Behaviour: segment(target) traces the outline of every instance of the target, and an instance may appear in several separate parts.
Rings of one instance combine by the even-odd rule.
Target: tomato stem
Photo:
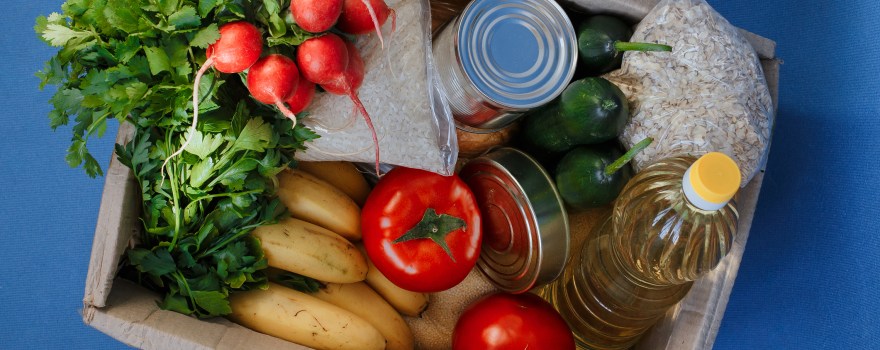
[[[430,239],[441,246],[454,263],[455,259],[445,240],[446,236],[453,231],[466,229],[466,223],[463,219],[447,214],[438,215],[436,211],[432,208],[428,208],[425,212],[422,219],[413,227],[404,234],[393,241],[394,244],[417,239]]]

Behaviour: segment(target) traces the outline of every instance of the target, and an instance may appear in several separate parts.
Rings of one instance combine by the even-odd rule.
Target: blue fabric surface
[[[716,344],[716,349],[753,349],[774,347],[792,349],[880,349],[880,305],[878,301],[880,281],[880,237],[877,233],[880,225],[880,147],[876,141],[880,131],[880,37],[880,3],[873,1],[717,1],[711,3],[734,24],[778,41],[777,56],[784,60],[781,70],[779,112],[767,171],[754,223],[739,273]]]
[[[4,2],[0,15],[0,56],[0,65],[5,73],[0,75],[0,103],[3,125],[0,140],[0,182],[2,189],[0,205],[3,221],[0,231],[0,301],[0,349],[109,349],[122,347],[121,343],[83,324],[80,314],[86,274],[104,179],[90,179],[79,169],[70,169],[63,160],[69,142],[71,128],[63,127],[54,132],[49,129],[47,115],[51,108],[47,102],[54,90],[38,91],[39,80],[34,75],[56,51],[39,41],[33,29],[35,17],[60,10],[60,1],[22,1]],[[109,160],[116,124],[107,130],[108,137],[92,144],[92,150],[105,167]]]
[[[778,42],[777,55],[782,59],[779,112],[769,162],[758,210],[739,274],[716,343],[715,349],[880,349],[880,291],[880,235],[876,234],[880,225],[880,148],[875,140],[880,133],[880,37],[880,3],[874,1],[711,0],[711,4],[734,24]],[[55,51],[38,40],[32,30],[35,17],[59,10],[61,0],[6,1],[0,14],[0,65],[5,71],[0,77],[3,135],[0,139],[0,182],[3,186],[0,209],[4,219],[0,235],[0,348],[105,349],[122,348],[122,344],[83,324],[79,315],[88,261],[104,179],[90,179],[79,169],[68,168],[63,159],[69,142],[70,127],[49,130],[47,116],[52,89],[40,92],[35,73]],[[105,138],[91,141],[91,149],[106,168],[117,126],[112,122]]]

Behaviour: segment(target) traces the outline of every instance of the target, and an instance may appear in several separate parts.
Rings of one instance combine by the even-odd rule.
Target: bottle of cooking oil
[[[580,349],[627,349],[637,342],[640,336],[686,295],[693,281],[714,268],[732,247],[737,225],[738,214],[733,197],[740,185],[740,172],[734,161],[722,153],[710,153],[698,158],[687,156],[669,158],[647,167],[630,180],[616,201],[611,215],[593,230],[579,253],[575,254],[562,276],[538,293],[554,305],[567,321],[575,334]]]

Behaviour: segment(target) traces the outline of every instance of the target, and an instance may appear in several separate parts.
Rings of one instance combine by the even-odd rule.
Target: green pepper
[[[607,144],[580,146],[569,151],[560,161],[556,169],[555,181],[558,190],[564,201],[573,208],[581,209],[599,207],[609,204],[617,197],[632,174],[631,169],[626,165],[637,153],[649,145],[654,140],[648,137],[632,147],[625,155],[616,144]]]
[[[578,40],[579,60],[578,65],[591,75],[597,75],[620,67],[622,58],[621,53],[625,51],[671,51],[671,46],[652,43],[641,43],[627,42],[633,34],[625,22],[615,17],[604,15],[598,15],[587,18],[579,25],[577,36]]]

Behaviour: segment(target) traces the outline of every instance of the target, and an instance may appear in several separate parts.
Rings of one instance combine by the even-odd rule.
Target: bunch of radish
[[[335,25],[338,30],[345,33],[360,35],[375,31],[384,48],[384,43],[381,28],[390,16],[392,20],[392,33],[396,28],[396,15],[393,9],[389,8],[383,0],[291,0],[291,12],[297,24],[305,30],[314,33],[323,32],[328,30]]]
[[[379,175],[379,148],[377,135],[370,116],[358,97],[357,91],[364,80],[364,61],[354,44],[331,32],[334,28],[341,33],[360,35],[375,31],[384,48],[381,28],[390,16],[392,20],[392,33],[395,28],[396,14],[383,0],[291,0],[290,12],[296,24],[302,29],[318,35],[297,46],[295,59],[276,53],[263,56],[263,35],[257,26],[244,21],[230,22],[219,27],[220,38],[206,49],[206,60],[195,76],[193,87],[193,118],[189,136],[178,150],[166,159],[166,163],[184,150],[195,132],[198,121],[199,87],[202,76],[212,67],[223,73],[239,73],[247,71],[246,85],[253,98],[259,102],[274,106],[296,125],[297,121],[296,113],[304,111],[310,104],[316,93],[316,83],[329,93],[348,96],[364,119],[371,132],[375,151],[376,171]]]
[[[296,60],[306,80],[319,85],[328,93],[349,96],[362,115],[371,132],[374,145],[376,174],[380,174],[379,165],[380,154],[377,135],[370,116],[358,97],[357,92],[364,78],[364,64],[359,52],[353,44],[332,33],[308,39],[298,47]],[[292,0],[290,8],[295,22],[303,29],[314,33],[327,31],[334,27],[340,31],[350,34],[366,34],[374,29],[384,48],[381,28],[390,16],[392,20],[392,32],[395,28],[396,15],[383,0]]]

